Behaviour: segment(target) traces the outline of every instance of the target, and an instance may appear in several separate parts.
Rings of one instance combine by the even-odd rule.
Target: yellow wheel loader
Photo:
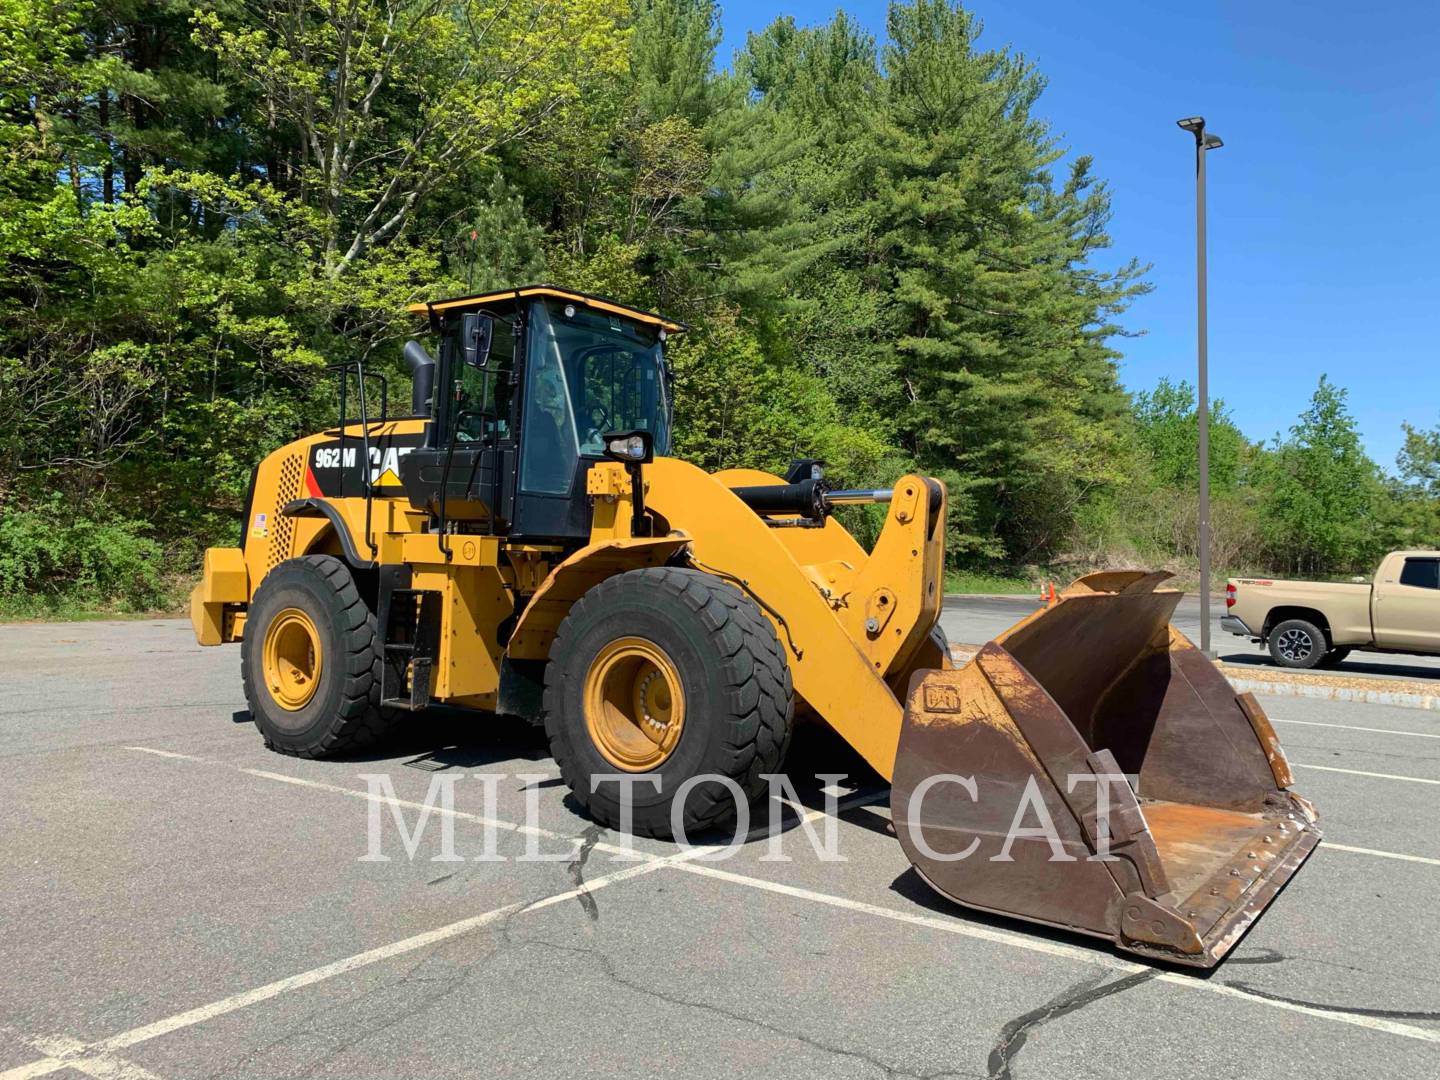
[[[1314,810],[1298,795],[1268,718],[1168,624],[1181,593],[1161,587],[1166,574],[1093,573],[955,669],[937,623],[942,603],[945,490],[935,479],[907,474],[886,491],[834,491],[816,461],[797,460],[783,477],[745,469],[707,473],[671,455],[670,380],[664,345],[683,325],[609,300],[546,285],[413,306],[439,344],[434,357],[416,340],[404,347],[413,387],[410,415],[391,416],[384,378],[342,364],[338,423],[266,456],[255,472],[238,547],[209,549],[190,612],[201,645],[240,641],[245,692],[257,727],[274,750],[313,758],[368,746],[405,715],[434,703],[542,722],[560,771],[581,807],[604,826],[621,826],[619,775],[634,774],[632,830],[658,837],[724,823],[782,767],[797,710],[830,725],[891,785],[895,835],[926,882],[958,903],[1108,938],[1125,950],[1204,967],[1224,956],[1319,841]],[[838,505],[887,503],[885,527],[868,555],[832,514]]]

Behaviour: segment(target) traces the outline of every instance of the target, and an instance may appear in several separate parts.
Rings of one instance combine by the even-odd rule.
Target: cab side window
[[[1406,558],[1398,583],[1403,585],[1431,589],[1440,589],[1440,558]]]
[[[474,367],[464,362],[462,349],[455,348],[455,371],[461,384],[458,403],[453,393],[449,395],[451,421],[455,439],[459,444],[490,438],[503,440],[509,433],[511,403],[513,395],[514,339],[507,324],[501,323],[496,326],[489,355],[485,367]]]
[[[651,418],[664,416],[659,368],[651,352],[635,347],[606,344],[587,349],[580,356],[580,413],[581,453],[599,456],[603,449],[603,436],[606,432],[636,429],[652,429]]]
[[[527,361],[520,485],[523,492],[541,494],[566,494],[571,488],[578,461],[578,447],[561,347],[550,319],[541,317],[535,321]]]

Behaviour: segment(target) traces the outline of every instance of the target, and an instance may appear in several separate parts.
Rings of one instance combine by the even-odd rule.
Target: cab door
[[[445,491],[444,508],[446,520],[480,522],[481,532],[507,533],[514,511],[517,444],[515,430],[517,339],[512,320],[485,313],[467,313],[447,319],[443,331],[434,409],[435,430],[434,445],[413,451],[403,463],[401,478],[412,505],[440,514],[442,481]]]
[[[1376,641],[1381,648],[1440,653],[1440,552],[1435,555],[1409,555],[1393,558],[1398,567],[1387,560],[1375,584],[1374,619]]]

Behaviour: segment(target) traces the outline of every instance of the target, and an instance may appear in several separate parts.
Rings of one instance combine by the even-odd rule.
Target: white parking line
[[[136,745],[127,745],[122,749],[218,767],[253,777],[406,809],[425,811],[426,804],[410,800],[389,797],[375,793],[271,771],[242,767],[198,756]],[[580,838],[541,828],[431,804],[429,808],[432,813],[480,824],[500,831],[564,841],[577,845],[583,842]],[[608,854],[630,853],[630,849],[600,842],[593,847]]]
[[[1297,762],[1292,761],[1290,766],[1307,769],[1366,777],[1418,783],[1433,785],[1440,785],[1440,779],[1434,779],[1350,769]]]
[[[971,924],[957,918],[944,918],[902,911],[732,872],[710,865],[677,862],[669,865],[672,869],[845,910],[995,943],[1133,974],[1157,969],[1076,947]],[[1267,1006],[1425,1042],[1440,1043],[1440,1029],[1422,1028],[1383,1018],[1338,1012],[1254,995],[1219,982],[1162,970],[1151,980],[1243,1000],[1248,1003]]]
[[[1327,839],[1322,841],[1318,851],[1339,851],[1404,861],[1440,866],[1440,858],[1434,858],[1335,843]]]
[[[31,1039],[30,1046],[47,1056],[26,1067],[31,1070],[23,1075],[40,1077],[53,1070],[48,1067],[51,1060],[61,1060],[64,1064],[64,1068],[74,1070],[97,1080],[162,1080],[157,1075],[129,1061],[106,1054],[97,1053],[81,1041],[68,1036]]]
[[[640,863],[588,881],[582,886],[552,895],[529,904],[513,903],[453,923],[332,962],[141,1026],[89,1045],[76,1045],[70,1055],[52,1056],[0,1073],[0,1080],[20,1080],[47,1075],[77,1065],[77,1060],[90,1060],[268,1000],[366,966],[449,940],[510,916],[541,910],[594,891],[656,870],[713,849],[691,848],[666,857],[647,857]],[[124,1073],[106,1074],[118,1080],[131,1080]]]
[[[208,762],[207,759],[196,757],[192,755],[143,746],[124,746],[123,749],[140,752],[148,754],[172,759]]]
[[[1276,723],[1348,730],[1367,733],[1433,738],[1440,739],[1440,733],[1417,732],[1394,729],[1382,729],[1360,726],[1309,721],[1286,719],[1270,716],[1271,723]]]
[[[178,760],[188,761],[223,768],[249,776],[407,809],[426,810],[426,804],[280,773],[243,767],[188,754],[135,745],[126,745],[122,749]],[[432,813],[469,821],[501,831],[565,841],[577,846],[583,842],[582,838],[532,826],[430,804],[429,808]],[[837,801],[837,812],[888,800],[888,788],[876,791],[858,792]],[[633,849],[600,841],[591,846],[604,854],[658,858]],[[826,815],[824,809],[814,809],[800,815],[802,820],[813,823]],[[756,827],[746,841],[768,834],[768,827]],[[791,804],[798,814],[804,808]],[[713,848],[691,850],[718,850]]]

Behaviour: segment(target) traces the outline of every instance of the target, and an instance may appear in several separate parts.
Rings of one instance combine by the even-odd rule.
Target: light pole
[[[1197,252],[1197,304],[1199,511],[1198,534],[1200,589],[1201,651],[1207,655],[1211,652],[1210,599],[1210,554],[1208,364],[1206,217],[1206,152],[1224,145],[1219,136],[1206,132],[1204,117],[1195,116],[1176,121],[1179,127],[1193,134],[1195,142]]]

